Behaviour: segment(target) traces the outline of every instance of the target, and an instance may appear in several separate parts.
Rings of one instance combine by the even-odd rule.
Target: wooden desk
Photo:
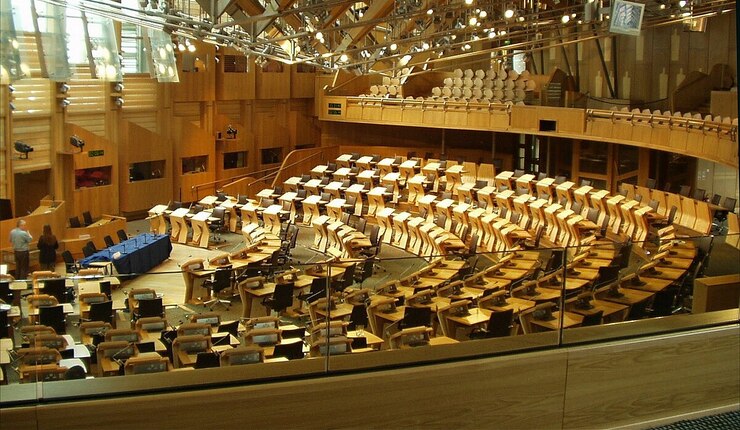
[[[317,315],[323,318],[333,320],[340,320],[349,317],[351,314],[354,306],[348,303],[337,303],[335,309],[327,310],[317,308],[315,311]]]
[[[492,305],[489,309],[495,312],[501,312],[511,310],[516,314],[529,310],[536,306],[536,302],[516,297],[506,297],[506,305]]]
[[[692,313],[698,313],[715,311],[727,309],[737,308],[740,297],[740,274],[736,274],[699,278],[694,281],[694,287]]]
[[[187,244],[188,229],[187,225],[185,221],[185,214],[189,213],[189,208],[179,208],[170,213],[170,221],[172,229],[171,232],[171,236],[172,240],[178,243],[183,244]]]
[[[462,328],[467,329],[471,329],[475,327],[487,324],[490,318],[491,312],[490,310],[477,308],[468,309],[468,315],[448,314],[444,314],[449,324],[448,326],[452,331],[449,337],[456,339],[458,329]]]
[[[530,322],[532,326],[538,327],[545,330],[558,330],[560,327],[560,311],[552,312],[553,319],[545,321],[532,318]],[[563,328],[569,328],[579,326],[582,322],[583,316],[566,311],[563,316]]]
[[[354,339],[363,337],[366,339],[368,347],[377,350],[381,348],[384,341],[381,337],[379,337],[368,331],[367,327],[361,334],[356,330],[351,330],[347,332],[347,338]]]
[[[150,232],[157,234],[166,234],[167,228],[166,222],[164,217],[164,213],[168,206],[161,204],[155,206],[148,211],[148,219],[150,223]]]

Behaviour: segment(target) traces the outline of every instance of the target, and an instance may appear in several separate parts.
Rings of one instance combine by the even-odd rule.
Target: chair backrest
[[[203,324],[207,324],[213,327],[218,327],[221,321],[221,314],[214,312],[203,312],[205,313],[195,314],[191,315],[190,322],[194,323]]]
[[[275,287],[275,290],[273,294],[273,303],[272,307],[277,310],[281,310],[285,309],[291,305],[293,300],[294,283],[290,282],[290,283],[277,284]]]
[[[401,322],[399,327],[402,329],[421,326],[431,326],[431,321],[433,313],[431,307],[409,307],[405,307],[403,320]]]
[[[58,305],[54,306],[39,307],[39,323],[53,328],[58,333],[66,333],[66,323],[62,305]]]
[[[194,369],[209,368],[216,367],[220,367],[220,357],[218,353],[214,352],[199,352],[196,357],[196,361],[194,365]]]
[[[110,235],[106,235],[105,237],[104,235],[104,241],[106,245],[106,247],[111,247],[115,245],[115,243]]]
[[[726,209],[731,212],[733,212],[737,201],[735,198],[726,197],[723,202],[722,206]]]
[[[706,190],[698,188],[694,190],[692,197],[692,198],[696,200],[704,200],[704,199],[706,195]]]
[[[132,329],[128,328],[121,328],[117,329],[113,329],[106,331],[105,336],[105,342],[119,342],[138,343],[141,339],[141,335],[136,331]]]
[[[503,337],[511,335],[512,329],[513,313],[513,309],[507,309],[506,311],[496,312],[492,312],[486,330],[486,337]]]
[[[119,243],[120,242],[127,240],[128,240],[128,236],[124,230],[123,229],[119,229],[116,233],[119,239]]]
[[[650,189],[654,189],[656,186],[656,180],[652,178],[648,178],[647,182],[646,183],[646,187]]]
[[[232,283],[232,276],[233,272],[230,266],[222,268],[218,268],[214,273],[213,277],[213,281],[210,285],[210,287],[215,294],[223,290],[231,287]]]
[[[225,209],[223,208],[217,207],[219,208],[214,208],[211,217],[216,218],[217,218],[219,223],[223,223],[225,216]]]
[[[80,228],[83,226],[82,225],[78,217],[76,216],[74,216],[69,218],[69,223],[71,228]]]
[[[139,300],[138,315],[139,318],[148,317],[163,316],[164,312],[162,297],[156,298]]]
[[[83,246],[82,250],[85,257],[89,257],[93,255],[96,251],[87,244]]]
[[[589,326],[599,325],[602,323],[603,315],[603,309],[596,312],[585,316],[584,317],[581,324],[582,327]]]
[[[679,192],[679,195],[686,197],[689,197],[689,195],[691,187],[688,185],[681,185]]]
[[[88,319],[92,321],[101,321],[108,322],[113,324],[115,317],[112,307],[113,303],[110,299],[105,301],[91,304]]]
[[[92,224],[93,223],[93,219],[91,213],[88,211],[84,211],[83,214],[82,214],[85,226],[88,226]]]
[[[304,357],[303,348],[303,342],[298,341],[298,342],[283,343],[275,345],[273,355],[273,357],[284,357],[288,359],[288,360],[301,359]]]
[[[721,200],[722,196],[718,194],[714,194],[710,202],[715,205],[719,205]]]
[[[59,303],[65,303],[69,302],[67,293],[66,280],[62,278],[43,279],[44,288],[43,289],[44,293],[55,297]]]

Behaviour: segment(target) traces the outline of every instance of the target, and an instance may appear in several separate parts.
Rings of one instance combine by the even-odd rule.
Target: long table
[[[99,251],[92,255],[81,260],[80,263],[83,267],[88,267],[91,263],[102,262],[112,262],[118,274],[142,274],[147,272],[168,258],[172,250],[172,247],[169,235],[161,235],[144,233],[113,246]],[[121,253],[115,259],[114,256],[117,253]]]

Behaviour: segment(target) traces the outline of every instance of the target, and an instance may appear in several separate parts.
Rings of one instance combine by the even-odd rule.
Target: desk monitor
[[[193,353],[208,350],[208,341],[204,339],[203,340],[199,340],[183,342],[179,344],[180,350],[189,353]]]
[[[268,334],[264,334],[252,336],[253,343],[260,345],[272,345],[276,344],[279,340],[279,333],[270,333]]]
[[[259,363],[263,361],[259,350],[249,350],[239,351],[235,350],[228,355],[228,361],[230,365],[238,365]]]
[[[200,324],[205,324],[213,326],[218,326],[220,319],[218,316],[206,316],[204,317],[196,317],[194,322]]]
[[[238,337],[238,327],[239,321],[237,320],[236,320],[228,322],[222,323],[218,326],[218,332],[221,333],[228,333],[236,337]]]
[[[341,321],[333,321],[329,323],[322,323],[315,326],[311,332],[311,338],[313,339],[330,337],[339,336],[346,336],[348,323]]]
[[[403,328],[406,328],[422,326],[431,326],[432,311],[431,308],[427,307],[416,308],[412,307],[406,307],[404,310],[404,317],[401,324]]]
[[[218,354],[214,352],[199,352],[196,357],[196,361],[194,365],[195,369],[209,368],[216,367],[220,367],[220,358]]]
[[[126,362],[125,369],[125,374],[129,375],[134,374],[143,374],[164,372],[168,370],[168,362],[167,358],[161,357],[148,357],[144,358],[140,357],[133,357]]]
[[[123,333],[114,333],[109,336],[109,341],[123,341],[135,343],[139,341],[139,334],[134,331]]]

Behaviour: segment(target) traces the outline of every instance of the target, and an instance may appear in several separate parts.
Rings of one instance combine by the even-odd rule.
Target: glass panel
[[[628,145],[617,145],[618,163],[618,175],[623,175],[630,172],[636,172],[639,166],[639,148]]]
[[[153,69],[150,73],[160,82],[179,82],[177,70],[177,66],[174,54],[174,48],[169,34],[158,30],[148,29],[148,36],[150,47],[151,59],[153,63]]]
[[[0,0],[0,83],[6,85],[23,77],[24,73],[21,67],[21,60],[19,48],[19,44],[14,23],[10,0]]]
[[[191,157],[182,158],[182,174],[193,173],[207,172],[208,156],[197,156]]]
[[[599,142],[584,141],[581,142],[580,167],[581,172],[588,172],[593,173],[606,174],[606,164],[608,160],[608,156],[603,143]]]
[[[162,178],[164,176],[165,166],[165,160],[158,160],[156,161],[151,161],[132,163],[129,168],[129,181],[134,182],[138,181]]]
[[[242,168],[247,166],[248,152],[246,151],[240,151],[236,152],[232,152],[224,153],[224,160],[223,167],[225,170],[229,169],[238,168]]]
[[[83,169],[79,169],[75,170],[75,189],[110,185],[111,181],[111,166],[103,166],[101,167]]]
[[[121,81],[123,78],[121,67],[121,61],[116,40],[116,35],[113,20],[95,15],[87,14],[87,24],[90,43],[97,78],[107,81]]]
[[[282,161],[282,148],[267,148],[261,150],[261,154],[262,164],[274,164],[278,163]]]
[[[66,31],[65,7],[39,2],[32,2],[36,5],[34,11],[38,14],[37,21],[40,33],[43,49],[43,60],[45,64],[46,74],[49,79],[55,81],[65,81],[71,78],[72,74],[69,63],[67,48],[69,42]]]

